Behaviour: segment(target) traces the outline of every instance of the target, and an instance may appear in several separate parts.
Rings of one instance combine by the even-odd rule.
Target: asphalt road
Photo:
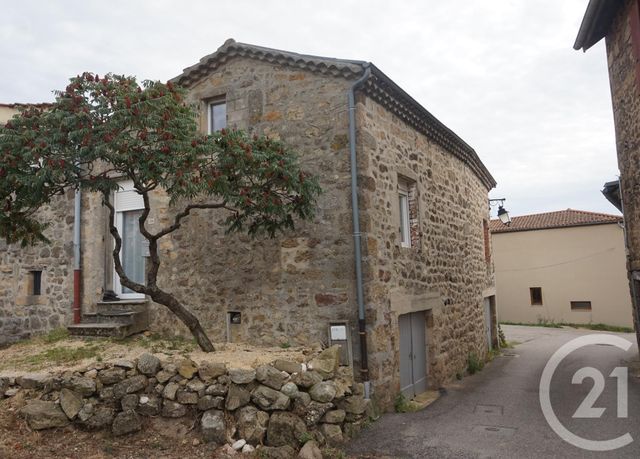
[[[386,456],[396,458],[581,458],[601,457],[624,458],[640,458],[640,380],[638,376],[638,355],[634,334],[605,333],[626,339],[633,344],[627,352],[614,346],[602,344],[590,345],[573,351],[561,361],[551,379],[550,390],[551,407],[561,424],[570,432],[588,440],[604,441],[629,433],[633,441],[622,448],[604,452],[589,451],[566,442],[549,426],[542,412],[539,395],[541,375],[550,357],[564,344],[578,337],[598,333],[586,330],[541,328],[537,327],[503,326],[507,340],[520,342],[489,364],[478,374],[466,377],[459,383],[447,387],[447,392],[426,409],[415,413],[385,415],[348,446],[348,452],[356,456]],[[583,367],[593,367],[603,374],[604,390],[591,406],[605,409],[600,417],[574,418],[574,414],[595,385],[593,379],[587,377],[580,383],[572,384],[573,375]],[[616,378],[609,376],[616,366],[628,368],[628,378]],[[619,389],[617,383],[628,379],[628,390]],[[617,400],[623,400],[628,392],[628,405]],[[623,417],[626,405],[628,417]]]

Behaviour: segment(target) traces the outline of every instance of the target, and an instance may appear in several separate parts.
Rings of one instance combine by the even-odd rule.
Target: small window
[[[226,100],[217,100],[208,104],[208,133],[211,134],[224,128],[226,128],[227,123],[226,112]]]
[[[42,271],[30,271],[31,281],[31,290],[30,294],[34,296],[40,296],[42,289]]]
[[[571,306],[571,310],[574,311],[591,311],[592,307],[591,306],[591,302],[589,301],[572,301],[570,302]]]
[[[401,247],[411,247],[410,215],[409,210],[409,188],[407,182],[403,181],[399,181],[398,184],[399,204],[400,220],[400,225]]]
[[[531,305],[541,305],[543,304],[542,295],[542,291],[541,287],[531,287],[530,289],[530,293]]]
[[[483,219],[483,232],[484,244],[485,260],[488,265],[491,261],[491,257],[490,236],[489,227],[487,219]]]

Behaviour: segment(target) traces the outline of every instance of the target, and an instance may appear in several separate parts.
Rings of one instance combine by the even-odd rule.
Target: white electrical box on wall
[[[333,322],[329,324],[329,346],[340,345],[340,364],[346,366],[352,366],[352,353],[350,327],[347,322]]]
[[[332,341],[340,340],[342,341],[346,341],[347,337],[347,329],[346,325],[334,325],[330,326],[330,337]]]

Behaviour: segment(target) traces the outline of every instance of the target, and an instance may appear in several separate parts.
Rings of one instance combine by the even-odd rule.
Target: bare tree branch
[[[227,207],[226,202],[222,202],[213,204],[212,203],[206,204],[191,204],[185,207],[183,211],[179,213],[175,216],[174,223],[170,226],[163,229],[157,233],[151,237],[156,240],[176,230],[181,227],[182,220],[190,214],[191,210],[198,209],[217,209],[224,208],[232,211],[236,211],[234,209]]]

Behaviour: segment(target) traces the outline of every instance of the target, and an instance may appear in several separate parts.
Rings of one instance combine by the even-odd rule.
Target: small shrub
[[[505,334],[500,325],[499,323],[498,326],[498,332],[499,346],[502,348],[507,347],[507,342]]]
[[[283,349],[287,349],[291,347],[291,344],[288,342],[284,342],[280,344],[280,347]]]
[[[472,375],[479,371],[483,369],[484,366],[484,362],[474,353],[470,353],[468,357],[467,364],[467,372]]]
[[[405,413],[409,411],[410,411],[410,407],[409,402],[405,396],[401,393],[396,397],[394,404],[395,411],[399,413]]]

